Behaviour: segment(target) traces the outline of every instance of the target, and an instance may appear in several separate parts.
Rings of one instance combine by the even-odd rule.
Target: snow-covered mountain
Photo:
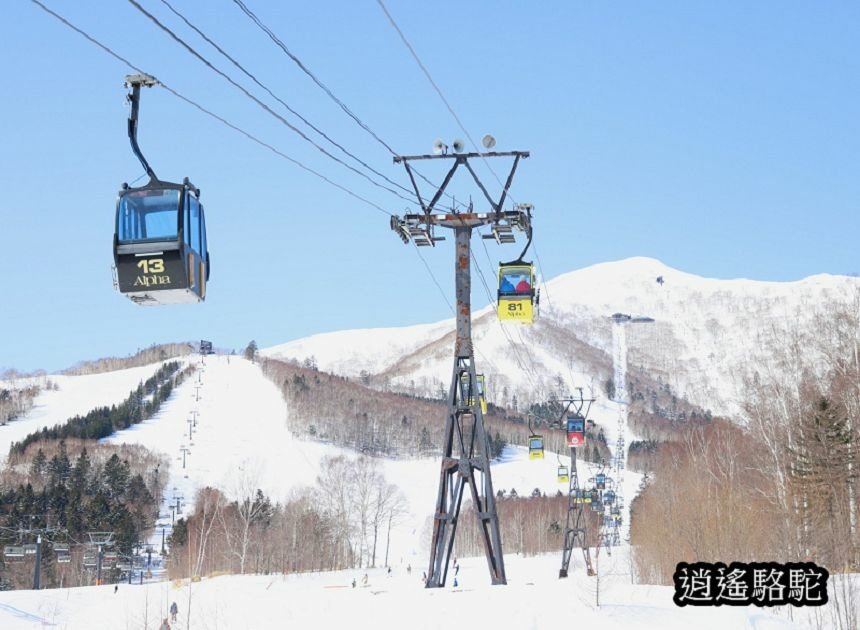
[[[550,393],[585,385],[599,396],[612,373],[612,313],[622,313],[652,318],[654,322],[627,324],[626,334],[630,372],[640,367],[655,381],[669,383],[673,391],[694,404],[723,415],[737,413],[743,379],[752,370],[771,365],[775,348],[796,334],[814,332],[817,318],[836,304],[852,305],[860,292],[860,278],[819,274],[794,282],[766,282],[741,279],[728,280],[704,278],[670,268],[656,259],[638,257],[601,264],[564,274],[543,284],[540,319],[532,326],[500,325],[491,305],[472,314],[477,369],[487,375],[489,401],[507,405],[514,394],[522,402],[545,400]],[[313,360],[320,369],[354,377],[363,376],[377,386],[386,386],[399,391],[432,395],[447,387],[451,369],[454,319],[431,324],[398,328],[351,330],[317,335],[264,349],[265,355],[302,361]]]

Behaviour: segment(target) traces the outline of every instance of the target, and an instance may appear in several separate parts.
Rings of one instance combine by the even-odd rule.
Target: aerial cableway
[[[133,152],[140,162],[149,178],[147,185],[135,188],[124,182],[117,201],[113,247],[116,275],[115,282],[118,290],[139,305],[152,305],[202,302],[205,298],[210,265],[204,210],[200,200],[200,191],[186,177],[181,184],[159,180],[139,148],[137,137],[138,117],[141,86],[149,87],[159,84],[155,78],[142,74],[127,76],[126,84],[130,89],[129,99],[131,107],[128,122],[128,134]]]

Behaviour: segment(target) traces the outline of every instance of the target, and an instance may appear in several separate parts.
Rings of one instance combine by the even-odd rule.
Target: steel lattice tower
[[[441,239],[433,235],[434,227],[453,229],[455,237],[456,334],[451,382],[448,395],[438,492],[434,513],[434,522],[426,584],[427,588],[444,586],[455,539],[463,494],[468,486],[481,533],[492,584],[506,584],[506,579],[499,523],[491,475],[489,446],[479,399],[471,333],[471,237],[473,229],[485,225],[491,227],[492,235],[499,243],[514,243],[513,229],[531,232],[529,211],[518,208],[512,211],[501,210],[520,157],[529,157],[527,152],[489,152],[394,157],[395,163],[403,162],[424,213],[391,217],[391,227],[406,244],[411,240],[418,246],[433,246]],[[434,213],[433,209],[460,164],[465,165],[492,206],[493,213]],[[514,156],[514,163],[498,203],[492,199],[468,163],[469,157],[487,157]],[[454,164],[430,202],[425,205],[408,162],[422,159],[455,159]]]

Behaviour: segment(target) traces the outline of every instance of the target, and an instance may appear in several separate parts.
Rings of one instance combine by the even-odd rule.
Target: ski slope
[[[97,407],[108,406],[122,402],[140,383],[153,375],[161,365],[161,363],[99,374],[78,376],[54,375],[47,377],[58,386],[57,390],[42,390],[36,398],[32,409],[22,417],[0,426],[0,466],[4,465],[11,444],[24,438],[29,434],[57,424],[62,424],[75,415],[83,415]]]
[[[598,592],[596,579],[585,577],[581,566],[566,580],[557,579],[558,557],[546,555],[532,558],[506,557],[509,580],[507,586],[489,586],[484,558],[462,558],[457,588],[424,589],[420,568],[408,574],[402,565],[395,565],[390,578],[383,569],[367,570],[368,584],[361,587],[364,570],[269,576],[222,576],[191,583],[166,582],[139,586],[121,585],[115,594],[112,586],[0,593],[0,626],[5,630],[26,630],[55,627],[66,630],[117,629],[157,629],[171,602],[177,602],[179,615],[171,630],[251,630],[293,628],[339,628],[385,630],[437,630],[451,625],[498,630],[537,630],[575,626],[611,630],[722,630],[738,628],[754,630],[784,630],[807,627],[778,617],[767,609],[727,607],[714,608],[674,607],[670,587],[631,585],[623,569],[627,557],[618,553],[599,557],[601,580]],[[350,586],[354,578],[359,586]]]
[[[420,576],[428,561],[428,526],[435,503],[439,473],[439,458],[379,461],[387,480],[397,484],[409,502],[409,516],[391,532],[391,578],[382,569],[368,570],[369,586],[361,587],[362,570],[280,576],[226,576],[204,579],[198,583],[164,581],[140,585],[121,584],[115,595],[112,586],[0,593],[0,629],[39,628],[156,628],[172,600],[180,605],[180,619],[172,629],[356,627],[361,628],[440,628],[453,620],[499,628],[540,628],[571,623],[601,624],[600,628],[741,628],[776,629],[800,627],[757,608],[679,609],[673,605],[671,588],[631,584],[628,547],[614,548],[610,557],[604,548],[596,559],[601,581],[586,577],[580,554],[573,554],[569,580],[558,580],[559,553],[529,558],[508,554],[505,559],[509,585],[490,587],[485,558],[462,558],[457,587],[438,589],[424,589]],[[325,455],[355,454],[333,446],[296,439],[285,427],[289,409],[278,390],[255,365],[239,357],[208,356],[203,365],[197,356],[198,371],[177,388],[155,417],[105,440],[116,443],[137,443],[170,456],[171,464],[161,522],[169,523],[167,504],[180,495],[182,503],[190,505],[197,490],[206,485],[219,487],[232,499],[261,488],[275,500],[283,500],[295,488],[313,485]],[[139,380],[150,375],[158,366],[149,366],[138,373],[77,377],[60,385],[66,395],[42,397],[23,423],[51,422],[87,411],[80,405],[122,399]],[[556,458],[548,452],[545,460],[529,461],[525,447],[509,447],[492,466],[494,488],[528,495],[535,487],[552,494],[564,487],[556,483]],[[625,475],[625,502],[629,505],[638,475]],[[593,468],[579,461],[580,479],[593,476]],[[189,438],[189,419],[196,410],[197,426]],[[604,401],[605,412],[617,411],[618,404]],[[190,448],[184,469],[179,448]],[[153,531],[152,542],[160,542],[159,530]]]

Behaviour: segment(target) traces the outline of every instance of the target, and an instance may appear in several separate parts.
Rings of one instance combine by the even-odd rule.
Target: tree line
[[[172,361],[163,364],[153,375],[133,390],[125,400],[117,405],[99,407],[82,416],[75,416],[64,423],[55,425],[27,435],[23,440],[13,443],[10,447],[10,457],[23,454],[32,443],[75,438],[90,440],[100,440],[132,425],[139,423],[155,414],[172,392],[195,368],[190,365],[182,369],[182,362]]]
[[[197,493],[191,515],[177,521],[170,539],[170,576],[177,577],[218,573],[257,573],[315,571],[388,565],[390,533],[406,514],[407,501],[397,487],[386,479],[376,460],[366,457],[329,456],[323,459],[315,487],[296,490],[285,503],[273,503],[260,489],[255,489],[253,475],[239,478],[239,498],[231,501],[221,490],[207,487]]]
[[[123,554],[130,554],[134,545],[150,529],[156,517],[161,493],[167,478],[168,462],[137,445],[102,445],[82,440],[60,440],[41,444],[18,457],[15,464],[9,466],[0,473],[0,545],[19,544],[19,532],[37,528],[56,528],[55,534],[45,535],[42,560],[42,584],[48,587],[70,584],[92,583],[93,577],[81,569],[81,557],[90,531],[113,531],[115,543],[114,549]],[[1,559],[0,580],[7,587],[26,588],[32,584],[32,562],[16,563]],[[74,562],[58,565],[50,541],[71,544]],[[33,537],[23,533],[24,540],[36,541]]]
[[[704,425],[686,427],[680,434],[657,449],[653,481],[632,504],[631,537],[639,580],[668,584],[678,561],[812,561],[835,573],[860,572],[860,502],[860,312],[860,294],[852,307],[820,314],[814,333],[766,340],[774,349],[772,366],[757,366],[744,378],[743,426],[719,419]],[[843,594],[837,627],[853,628],[860,619],[857,595]]]
[[[425,457],[440,455],[447,409],[445,402],[397,393],[377,391],[362,383],[295,363],[263,358],[260,362],[263,373],[280,388],[290,410],[286,420],[288,426],[295,435],[353,449],[361,454],[399,458],[416,456]],[[484,418],[490,455],[497,458],[507,444],[527,445],[530,433],[525,419],[519,414],[491,404]],[[579,455],[587,461],[597,462],[609,459],[609,450],[599,426],[588,428],[588,442]],[[565,430],[543,426],[541,430],[546,448],[563,454],[567,451]]]
[[[543,553],[561,551],[568,510],[568,497],[560,491],[553,496],[546,496],[537,488],[529,496],[519,496],[514,489],[508,494],[502,489],[497,492],[496,505],[499,518],[502,546],[505,553],[531,556]],[[455,547],[455,556],[479,556],[485,554],[482,530],[470,501],[464,506],[459,517]],[[583,521],[586,531],[586,544],[593,548],[598,542],[602,518],[584,504]]]
[[[155,344],[140,350],[128,357],[107,357],[89,361],[82,361],[64,371],[63,374],[74,375],[90,375],[144,366],[191,354],[196,350],[195,346],[187,342],[176,342],[178,343]]]

